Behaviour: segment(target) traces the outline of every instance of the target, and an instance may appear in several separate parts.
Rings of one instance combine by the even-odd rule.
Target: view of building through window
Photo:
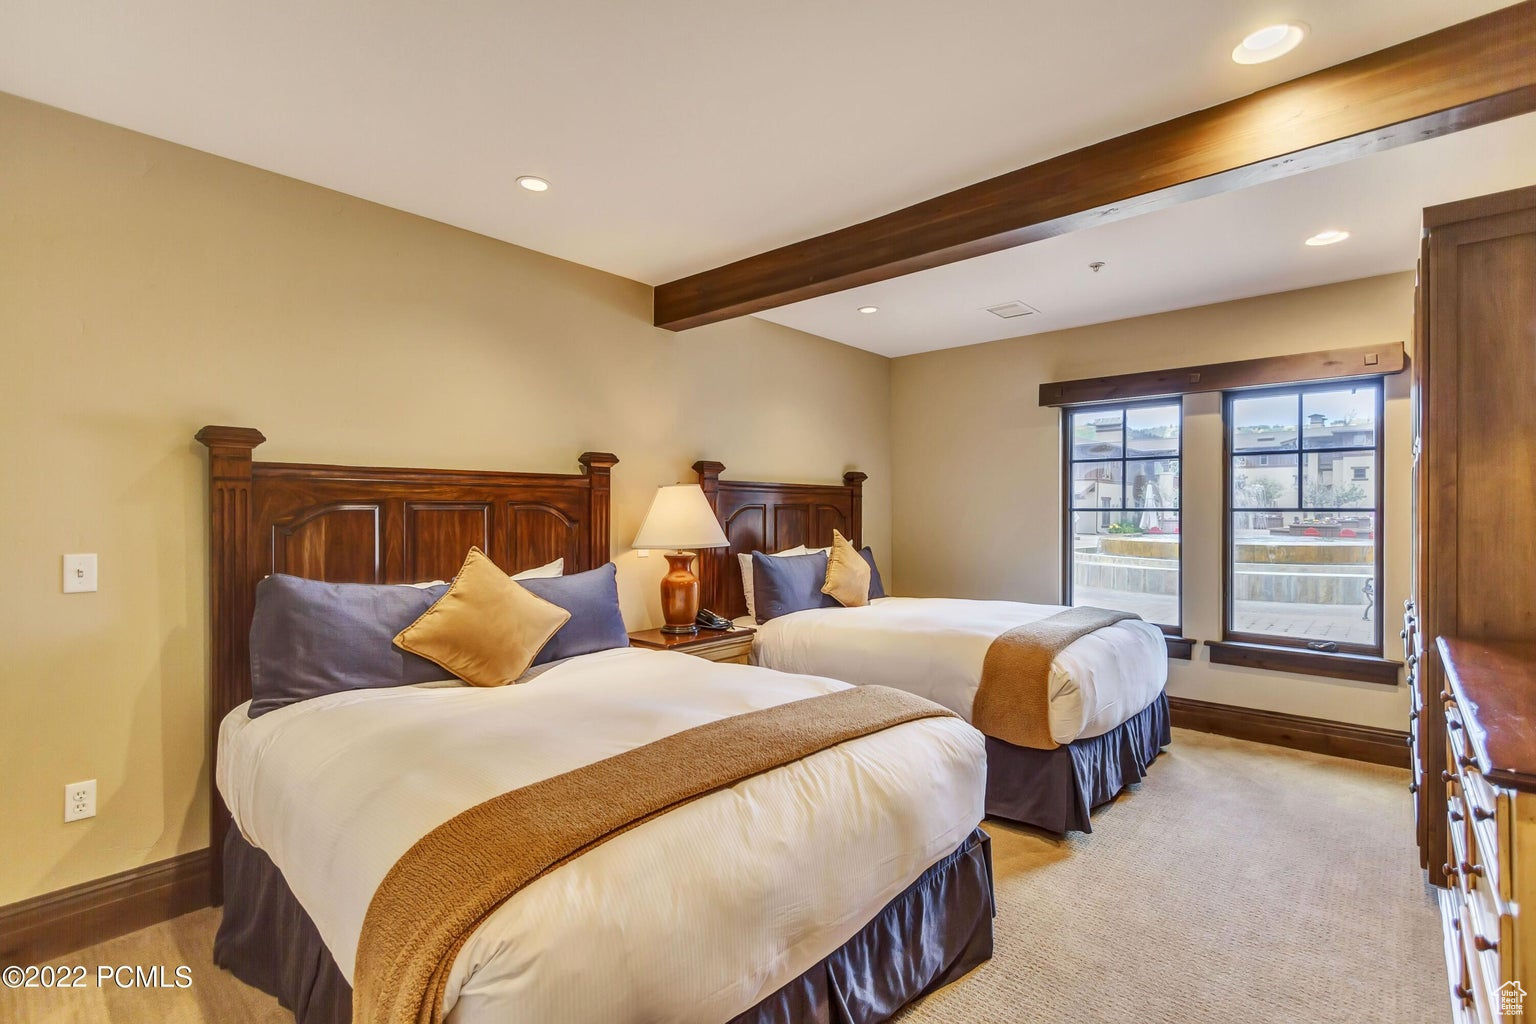
[[[1068,603],[1134,611],[1149,621],[1177,630],[1180,624],[1181,402],[1168,401],[1077,409],[1068,414],[1067,486],[1070,497]]]
[[[1227,427],[1231,452],[1229,508],[1231,531],[1228,635],[1235,639],[1303,644],[1334,643],[1344,650],[1379,652],[1379,486],[1381,467],[1378,426],[1382,399],[1380,381],[1232,393],[1226,397]]]

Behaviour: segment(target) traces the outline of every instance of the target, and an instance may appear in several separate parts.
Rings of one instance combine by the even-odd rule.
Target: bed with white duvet
[[[467,1024],[512,1021],[669,1021],[719,1024],[751,1009],[843,947],[927,871],[969,839],[981,818],[986,755],[981,734],[956,718],[927,718],[852,740],[683,805],[617,836],[524,887],[480,925],[455,959],[444,1005],[445,1020]],[[224,718],[218,737],[217,784],[244,842],[271,860],[349,984],[368,903],[386,872],[418,838],[463,810],[500,794],[707,722],[844,688],[846,683],[657,652],[615,649],[558,661],[524,683],[489,689],[447,683],[333,692],[250,719],[243,704]]]
[[[856,684],[880,684],[903,689],[942,704],[968,720],[981,677],[983,661],[993,640],[1012,628],[1047,618],[1063,609],[1059,606],[1002,601],[931,598],[883,597],[861,607],[809,608],[758,624],[750,661],[779,671],[827,676]],[[1127,619],[1089,634],[1067,647],[1053,662],[1050,682],[1049,723],[1052,738],[1060,745],[1105,734],[1153,703],[1167,683],[1166,645],[1159,627],[1139,619]],[[739,624],[757,625],[743,616]]]
[[[1047,725],[1057,750],[1024,749],[988,736],[987,814],[1059,832],[1091,830],[1089,813],[1144,777],[1146,768],[1170,738],[1166,694],[1168,667],[1165,641],[1159,628],[1140,619],[1127,619],[1085,635],[1062,650],[1051,663]],[[1016,627],[1038,621],[1064,610],[1059,606],[1002,601],[935,598],[878,597],[861,607],[812,607],[758,622],[747,616],[735,621],[756,627],[750,662],[781,671],[827,676],[860,685],[880,684],[905,690],[935,701],[969,720],[988,650],[998,637]]]

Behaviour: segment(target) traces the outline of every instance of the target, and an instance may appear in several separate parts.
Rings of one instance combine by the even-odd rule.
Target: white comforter
[[[857,684],[881,684],[913,692],[944,705],[969,720],[986,653],[994,639],[1011,629],[1059,612],[1062,607],[1011,602],[928,598],[882,598],[860,608],[823,608],[791,613],[758,626],[751,654],[752,663],[782,671],[827,676]],[[1049,729],[1057,744],[1105,734],[1151,704],[1167,683],[1166,645],[1159,628],[1142,620],[1126,620],[1081,638],[1056,657],[1050,681]]]
[[[933,862],[957,846],[982,819],[985,749],[979,732],[955,719],[929,718],[843,744],[706,797],[638,826],[527,886],[485,921],[457,956],[445,1001],[449,1021],[694,1022],[716,1024],[748,1008],[840,946]],[[274,860],[350,983],[363,916],[384,873],[420,836],[459,812],[496,795],[705,722],[839,689],[846,684],[659,652],[616,650],[572,659],[523,684],[491,689],[432,685],[331,694],[248,720],[245,705],[231,712],[221,727],[218,786],[244,836]]]

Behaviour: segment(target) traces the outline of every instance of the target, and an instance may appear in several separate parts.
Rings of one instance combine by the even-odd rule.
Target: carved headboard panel
[[[578,459],[583,472],[571,475],[356,467],[254,462],[253,452],[266,438],[252,428],[207,426],[196,436],[210,451],[210,559],[212,668],[210,710],[210,762],[216,757],[217,728],[225,714],[251,697],[248,641],[256,585],[264,576],[277,572],[334,582],[401,583],[453,578],[471,545],[483,550],[510,574],[564,557],[566,573],[596,568],[609,560],[610,473],[618,458],[606,453],[585,453]],[[211,850],[215,903],[221,900],[222,845],[230,818],[215,788],[212,795]]]
[[[747,612],[736,555],[754,550],[772,552],[802,544],[811,547],[829,546],[835,528],[857,546],[862,546],[862,486],[868,475],[857,471],[845,472],[842,485],[730,481],[719,478],[725,467],[720,462],[698,461],[693,466],[700,484],[720,520],[731,547],[703,552],[700,558],[701,601],[703,606],[732,619]]]

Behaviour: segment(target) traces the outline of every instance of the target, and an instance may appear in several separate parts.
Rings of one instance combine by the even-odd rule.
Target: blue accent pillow
[[[577,655],[629,646],[628,635],[620,610],[616,579],[616,566],[612,562],[593,570],[559,577],[521,580],[520,584],[536,595],[570,612],[570,618],[555,634],[534,659],[534,666]]]
[[[278,574],[263,579],[257,587],[250,637],[252,700],[248,715],[254,718],[289,704],[330,693],[357,689],[401,686],[450,678],[452,674],[423,658],[397,648],[392,640],[447,592],[447,584],[426,588],[392,585],[331,583]]]
[[[868,565],[871,573],[869,593],[869,600],[886,597],[881,576],[877,567],[874,556],[870,547],[866,546],[861,549],[860,553]]]
[[[771,557],[759,551],[752,552],[754,601],[757,622],[761,624],[780,616],[807,609],[839,606],[833,598],[821,592],[826,580],[828,557],[824,552],[815,552],[805,555]]]

